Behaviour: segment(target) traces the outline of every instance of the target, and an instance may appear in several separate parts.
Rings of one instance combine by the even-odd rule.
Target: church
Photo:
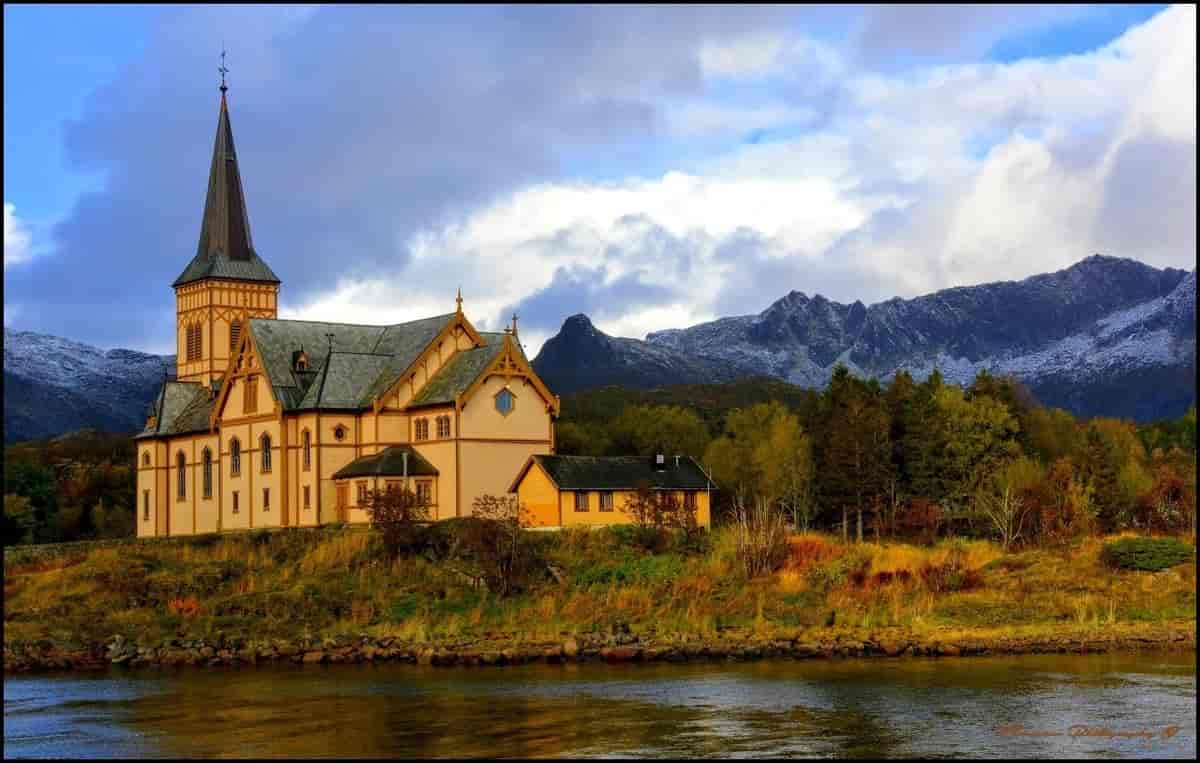
[[[149,406],[144,430],[136,436],[138,537],[184,535],[231,530],[369,521],[363,507],[369,492],[405,484],[429,505],[432,518],[467,516],[477,496],[508,493],[514,477],[532,457],[554,453],[554,424],[561,404],[533,370],[518,341],[516,318],[503,332],[481,332],[466,318],[460,293],[453,312],[393,325],[377,326],[277,319],[280,279],[254,249],[223,82],[220,109],[197,252],[172,285],[176,296],[177,363],[175,380],[166,380]]]

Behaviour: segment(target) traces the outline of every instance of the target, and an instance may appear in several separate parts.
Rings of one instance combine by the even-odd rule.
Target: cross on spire
[[[463,300],[461,292],[461,285],[458,289],[456,300],[456,312],[462,314],[462,304]]]
[[[225,65],[226,52],[223,47],[220,57],[221,59],[221,65],[217,68],[221,76],[221,83],[219,87],[223,97],[228,88],[226,84],[225,77],[229,70]]]

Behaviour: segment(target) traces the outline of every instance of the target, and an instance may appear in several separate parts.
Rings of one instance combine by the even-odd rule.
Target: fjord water
[[[137,671],[6,677],[4,685],[4,757],[336,757],[377,756],[431,757],[676,756],[1194,757],[1196,752],[1195,652],[1180,654],[1053,655],[973,658],[632,665],[532,665],[502,668],[423,668],[407,665],[293,666]]]

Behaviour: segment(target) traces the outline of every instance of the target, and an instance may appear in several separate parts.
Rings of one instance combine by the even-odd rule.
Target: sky
[[[760,311],[791,290],[863,303],[1056,270],[1097,252],[1191,270],[1196,264],[1196,12],[1193,6],[320,6],[4,6],[4,323],[8,328],[60,335],[101,346],[173,353],[174,299],[170,285],[195,253],[218,111],[219,53],[227,50],[230,109],[255,248],[282,280],[280,318],[385,324],[450,312],[461,286],[466,313],[480,330],[497,330],[516,311],[525,350],[532,355],[569,315],[585,311],[601,331],[625,337]]]

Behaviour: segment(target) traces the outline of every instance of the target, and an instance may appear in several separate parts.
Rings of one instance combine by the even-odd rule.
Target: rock
[[[363,647],[361,651],[361,655],[364,660],[373,661],[377,656],[379,652],[374,646],[368,644]]]
[[[435,653],[432,648],[426,648],[419,651],[417,655],[417,662],[421,665],[431,665],[433,662],[433,658]]]
[[[636,648],[628,646],[617,646],[615,647],[604,647],[600,652],[602,658],[611,663],[624,662],[636,660],[640,655],[640,650]]]
[[[894,657],[899,655],[907,649],[909,645],[892,640],[883,640],[879,642],[879,648],[885,655]]]
[[[938,649],[938,654],[945,656],[960,656],[960,650],[957,646],[951,645],[941,645]]]
[[[204,659],[209,659],[215,656],[216,652],[212,647],[205,645],[199,649],[199,656]]]
[[[561,662],[564,654],[564,649],[560,646],[553,646],[543,650],[542,655],[546,662],[551,663],[557,663]]]
[[[305,652],[302,657],[302,662],[306,664],[319,663],[326,660],[326,655],[323,651],[316,650]]]
[[[573,638],[569,638],[562,644],[562,652],[565,657],[569,659],[574,659],[578,657],[580,649],[578,642]]]

